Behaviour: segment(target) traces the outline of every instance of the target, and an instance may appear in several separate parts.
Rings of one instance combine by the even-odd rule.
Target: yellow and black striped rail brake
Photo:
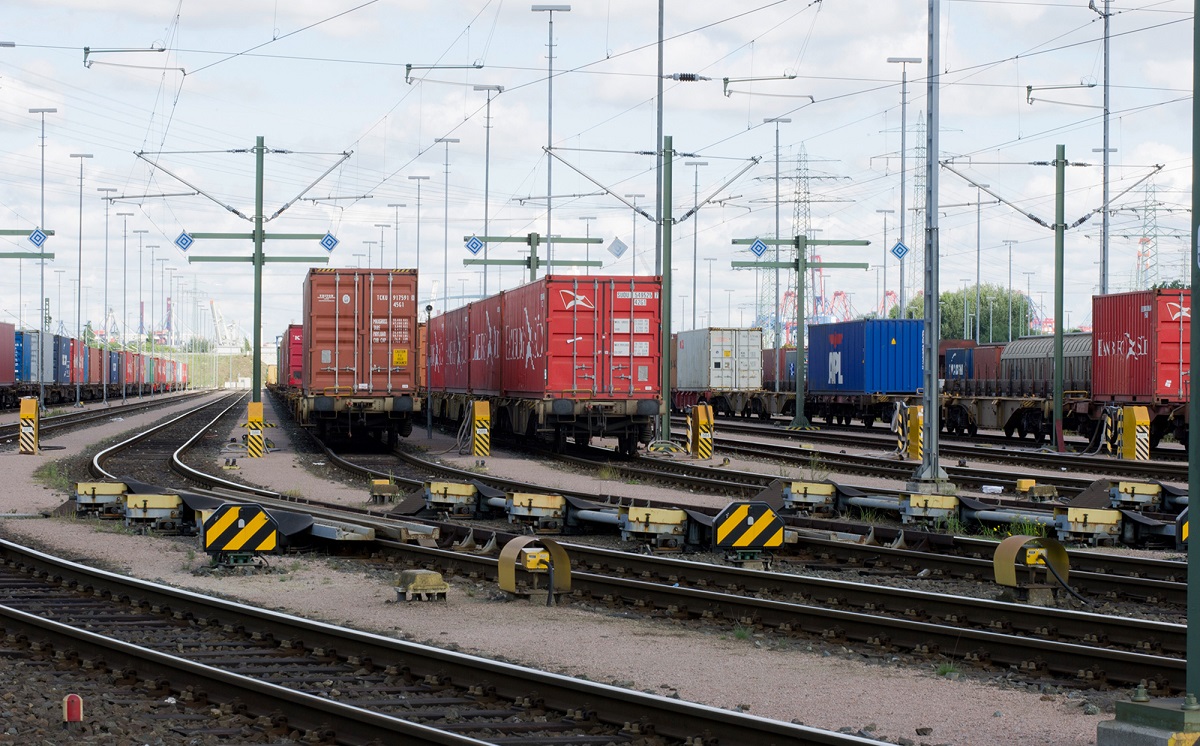
[[[473,426],[472,449],[472,456],[479,458],[490,456],[490,431],[491,427],[490,408],[490,403],[485,400],[472,401],[472,422]]]
[[[767,503],[759,501],[749,502],[743,501],[732,503],[722,510],[713,523],[714,543],[717,548],[730,549],[762,549],[782,546],[784,537],[784,524]]]
[[[278,526],[260,505],[229,503],[219,507],[204,524],[203,540],[206,552],[212,554],[223,552],[248,553],[263,553],[276,551],[279,546]]]

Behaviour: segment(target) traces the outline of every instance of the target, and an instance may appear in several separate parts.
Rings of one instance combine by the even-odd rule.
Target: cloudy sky
[[[183,308],[211,299],[248,334],[253,289],[248,264],[189,264],[172,243],[181,232],[248,232],[254,205],[254,141],[261,134],[268,145],[264,206],[268,232],[333,234],[339,241],[330,266],[381,265],[414,267],[419,242],[422,296],[454,306],[483,291],[483,272],[465,266],[464,235],[484,235],[485,194],[492,236],[547,233],[547,13],[499,0],[174,0],[42,0],[5,3],[0,55],[1,229],[31,229],[41,223],[40,107],[58,109],[45,115],[45,227],[56,230],[45,278],[52,311],[74,332],[74,286],[82,243],[83,319],[99,326],[105,285],[105,210],[99,187],[115,188],[108,229],[108,305],[135,328],[140,266],[143,302],[150,304],[151,244],[157,320],[163,317],[162,276]],[[731,239],[774,236],[778,182],[782,235],[796,233],[797,194],[807,190],[807,225],[816,239],[869,239],[871,247],[823,249],[823,259],[881,264],[898,235],[901,187],[901,67],[887,57],[921,57],[908,70],[906,213],[910,296],[924,239],[911,211],[925,137],[928,3],[917,0],[795,0],[665,3],[664,71],[711,78],[695,82],[664,81],[664,128],[676,147],[673,211],[677,218],[692,208],[695,194],[719,198],[674,228],[676,328],[698,325],[754,324],[757,273],[731,270],[728,262],[751,257]],[[1052,306],[1053,234],[1026,215],[1053,223],[1054,170],[1046,165],[1061,142],[1073,164],[1065,177],[1068,224],[1101,207],[1103,19],[1082,1],[942,0],[940,159],[954,162],[940,173],[941,281],[943,292],[975,283],[978,239],[982,281],[1008,285],[1010,245],[1013,285]],[[633,195],[653,215],[658,29],[654,4],[629,0],[589,0],[553,14],[554,47],[552,213],[553,234],[602,238],[587,254],[615,274],[654,272],[654,226],[611,195]],[[1134,287],[1138,248],[1156,223],[1157,275],[1168,280],[1184,272],[1190,174],[1191,4],[1182,0],[1126,0],[1111,3],[1111,290]],[[1087,323],[1099,279],[1101,221],[1098,214],[1067,233],[1067,308],[1071,325]],[[303,264],[274,264],[267,267],[263,337],[269,340],[299,318]],[[886,271],[831,270],[823,280],[827,298],[840,291],[859,314],[871,310],[900,282],[896,262],[888,258]],[[0,279],[0,320],[29,319],[38,294],[36,262],[6,260]],[[268,256],[325,256],[316,240],[267,242]],[[199,240],[188,253],[248,255],[249,241]],[[488,292],[521,282],[518,270],[508,267],[487,274]],[[504,87],[491,95],[491,154],[485,159],[487,94],[476,85]],[[492,258],[520,259],[520,243],[492,244]],[[25,237],[0,237],[4,251],[33,250]],[[584,259],[585,248],[559,244],[555,258]],[[604,249],[616,238],[631,246],[637,245],[618,260]],[[978,193],[963,177],[986,184],[1010,205]],[[777,183],[774,117],[782,117]],[[79,168],[84,172],[81,235]]]

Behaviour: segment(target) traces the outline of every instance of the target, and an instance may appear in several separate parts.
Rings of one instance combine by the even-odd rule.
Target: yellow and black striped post
[[[1104,432],[1103,436],[1104,440],[1104,448],[1110,455],[1114,453],[1115,445],[1118,440],[1119,418],[1119,408],[1110,407],[1106,407],[1104,411],[1103,422]]]
[[[485,400],[472,401],[472,420],[473,424],[472,455],[476,457],[485,457],[490,456],[490,403]]]
[[[907,407],[906,415],[908,432],[907,447],[908,457],[913,460],[922,460],[923,456],[923,406],[916,405]]]
[[[697,404],[690,411],[688,421],[688,449],[690,454],[698,459],[709,460],[713,457],[713,416],[711,406],[706,404]]]
[[[247,457],[254,458],[262,458],[265,453],[263,402],[251,402],[248,409],[247,428]]]
[[[37,455],[39,451],[39,400],[35,397],[27,397],[20,400],[20,414],[19,453],[23,455]]]
[[[728,504],[714,520],[714,546],[718,548],[739,549],[754,549],[777,548],[782,546],[784,538],[784,524],[766,502],[750,501],[741,501]]]
[[[1122,409],[1122,420],[1120,447],[1120,455],[1121,459],[1138,460],[1149,460],[1150,454],[1149,434],[1150,424],[1148,409],[1143,406],[1127,406]]]
[[[904,455],[907,450],[908,436],[907,405],[901,401],[895,401],[895,411],[892,423],[892,428],[897,436],[897,446],[896,450],[897,454]]]

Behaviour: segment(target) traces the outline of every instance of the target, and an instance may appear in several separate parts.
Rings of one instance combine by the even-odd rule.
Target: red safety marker
[[[63,729],[67,729],[70,723],[74,723],[81,722],[83,718],[83,700],[80,695],[71,693],[64,696],[62,703],[63,717]]]

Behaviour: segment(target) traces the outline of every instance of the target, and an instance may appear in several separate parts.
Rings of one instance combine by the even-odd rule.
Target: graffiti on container
[[[466,315],[460,315],[458,320],[460,324],[459,328],[454,330],[450,329],[451,323],[447,323],[446,356],[445,364],[452,366],[461,366],[466,364],[468,360],[468,341],[465,327],[467,320]]]
[[[491,314],[490,309],[485,311],[485,320],[484,329],[472,335],[471,344],[471,361],[485,361],[495,359],[501,343],[499,329],[491,320]]]
[[[544,358],[546,352],[544,333],[540,319],[534,322],[529,319],[529,308],[524,309],[525,327],[516,326],[510,327],[507,331],[507,338],[505,342],[505,360],[524,360],[525,367],[529,369],[536,368],[535,363]]]
[[[586,295],[578,294],[566,289],[562,289],[559,291],[565,310],[578,309],[594,310],[595,308],[593,303]]]
[[[1136,358],[1143,357],[1148,354],[1149,342],[1144,335],[1135,338],[1126,331],[1123,339],[1096,339],[1096,353],[1098,357],[1115,357]]]

